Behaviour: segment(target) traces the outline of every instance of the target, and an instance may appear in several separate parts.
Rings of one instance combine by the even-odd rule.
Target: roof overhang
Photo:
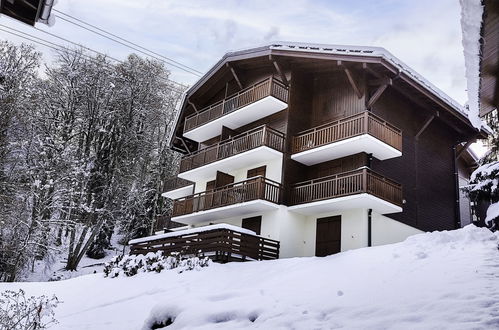
[[[362,63],[381,66],[399,83],[403,83],[405,87],[417,91],[469,128],[476,130],[471,124],[463,107],[458,103],[419,74],[383,48],[377,47],[350,46],[315,44],[283,42],[276,42],[269,45],[237,51],[227,53],[204,75],[187,91],[174,131],[178,132],[180,123],[188,104],[187,100],[192,96],[205,84],[229,63],[259,57],[289,57],[319,59]],[[476,132],[482,137],[486,137],[487,132]]]
[[[499,1],[495,0],[483,0],[484,7],[481,34],[482,40],[480,60],[480,85],[479,89],[480,109],[480,116],[484,116],[488,114],[499,107],[499,86],[498,82],[499,78]]]

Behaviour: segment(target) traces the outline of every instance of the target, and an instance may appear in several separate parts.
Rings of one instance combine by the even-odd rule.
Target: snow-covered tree
[[[472,173],[470,183],[469,195],[471,200],[478,204],[484,202],[490,204],[487,210],[485,224],[493,230],[499,230],[499,161],[495,161],[495,162],[484,164]]]
[[[67,255],[66,269],[75,270],[84,255],[96,258],[103,257],[115,230],[122,230],[126,238],[148,235],[151,231],[157,216],[167,214],[169,206],[160,195],[164,179],[176,171],[179,157],[168,148],[167,141],[180,95],[171,88],[168,78],[169,73],[162,63],[130,55],[124,63],[114,64],[102,56],[91,56],[79,49],[59,51],[53,64],[47,65],[43,80],[37,76],[40,56],[29,46],[15,46],[5,42],[0,44],[0,220],[0,280],[13,280],[37,260],[47,258],[54,250],[65,250]]]

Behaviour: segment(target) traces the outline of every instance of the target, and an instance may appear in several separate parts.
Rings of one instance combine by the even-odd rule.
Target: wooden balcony
[[[402,189],[401,185],[374,172],[367,168],[363,168],[357,170],[298,183],[294,184],[290,190],[290,194],[292,209],[298,210],[302,209],[308,213],[323,212],[353,208],[371,208],[382,214],[387,213],[393,213],[402,211]]]
[[[146,254],[150,252],[162,251],[166,254],[170,254],[174,252],[179,252],[185,255],[202,255],[210,257],[213,260],[219,262],[238,261],[261,260],[269,260],[278,258],[280,245],[279,241],[266,238],[253,234],[249,231],[235,226],[227,225],[212,225],[203,227],[191,229],[138,239],[130,241],[130,254]]]
[[[276,209],[281,200],[282,192],[282,188],[280,184],[267,178],[261,176],[257,176],[240,182],[234,183],[221,187],[174,200],[172,216],[173,220],[189,224],[197,222],[212,220],[261,211],[265,211]]]
[[[194,192],[194,182],[178,177],[167,179],[164,184],[162,196],[173,199],[182,197],[190,195]]]
[[[203,109],[198,112],[187,117],[184,123],[184,136],[195,141],[200,142],[207,140],[220,134],[223,125],[232,129],[236,129],[242,126],[287,108],[288,88],[279,81],[271,77],[238,92],[225,99]]]
[[[293,137],[292,145],[293,159],[307,165],[311,165],[361,152],[371,153],[377,158],[382,160],[400,156],[402,152],[402,131],[384,120],[368,111],[366,111],[358,114],[304,131]]]
[[[285,136],[284,134],[264,125],[248,131],[212,146],[205,148],[183,157],[180,164],[180,173],[189,171],[212,163],[238,155],[257,148],[265,146],[282,153],[284,150]],[[242,160],[244,164],[250,164],[257,157],[258,161],[268,159],[270,155],[264,154],[260,156],[256,155],[248,156],[253,159]],[[227,171],[231,169],[231,164],[226,163],[223,168]]]

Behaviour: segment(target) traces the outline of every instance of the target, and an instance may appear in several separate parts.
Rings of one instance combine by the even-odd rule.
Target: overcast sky
[[[330,0],[318,1],[296,0],[291,1],[253,0],[249,1],[145,0],[59,0],[55,8],[65,13],[72,15],[197,69],[204,73],[227,51],[264,44],[275,40],[333,44],[378,46],[384,47],[462,104],[466,101],[463,52],[461,42],[460,9],[459,0]],[[121,59],[133,51],[56,18],[56,24],[50,28],[38,23],[38,27]],[[171,67],[172,79],[191,85],[198,77]],[[47,38],[48,36],[3,16],[0,23]],[[0,31],[1,39],[21,40]],[[40,46],[48,60],[51,51]],[[58,44],[62,41],[54,39]]]

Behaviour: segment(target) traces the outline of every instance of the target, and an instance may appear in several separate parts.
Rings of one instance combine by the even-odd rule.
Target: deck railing
[[[177,177],[172,177],[174,178],[167,179],[164,184],[163,189],[164,192],[170,191],[192,185],[194,185],[194,182],[184,179]]]
[[[367,111],[332,122],[318,126],[314,128],[304,131],[293,137],[292,146],[293,153],[297,153],[346,139],[364,134],[369,134],[375,137],[402,152],[402,134],[401,130],[368,111]]]
[[[307,181],[294,184],[291,188],[291,204],[295,205],[340,197],[345,196],[366,193],[373,195],[396,205],[402,206],[402,189],[401,185],[376,173],[371,170],[366,168],[362,168],[357,170]]]
[[[173,217],[216,208],[259,199],[278,204],[281,200],[282,188],[280,184],[262,176],[258,176],[240,182],[234,183],[218,188],[202,192],[174,200],[173,209]]]
[[[261,260],[269,260],[278,258],[280,245],[278,241],[225,228],[217,228],[213,229],[207,228],[208,230],[194,233],[183,233],[180,230],[177,235],[162,238],[154,239],[138,243],[132,243],[130,249],[130,254],[146,254],[150,252],[163,251],[164,254],[169,254],[173,252],[179,252],[183,254],[203,255],[208,256],[215,261],[223,262],[234,261]]]
[[[272,77],[271,77],[242,90],[230,96],[225,99],[207,107],[194,114],[187,117],[184,124],[184,133],[239,109],[245,106],[255,102],[268,96],[272,96],[282,101],[287,103],[288,99],[288,89],[283,83]]]
[[[238,135],[214,145],[197,151],[182,158],[180,166],[180,172],[184,172],[223,159],[242,153],[261,146],[267,146],[278,151],[284,152],[285,134],[264,125]]]

